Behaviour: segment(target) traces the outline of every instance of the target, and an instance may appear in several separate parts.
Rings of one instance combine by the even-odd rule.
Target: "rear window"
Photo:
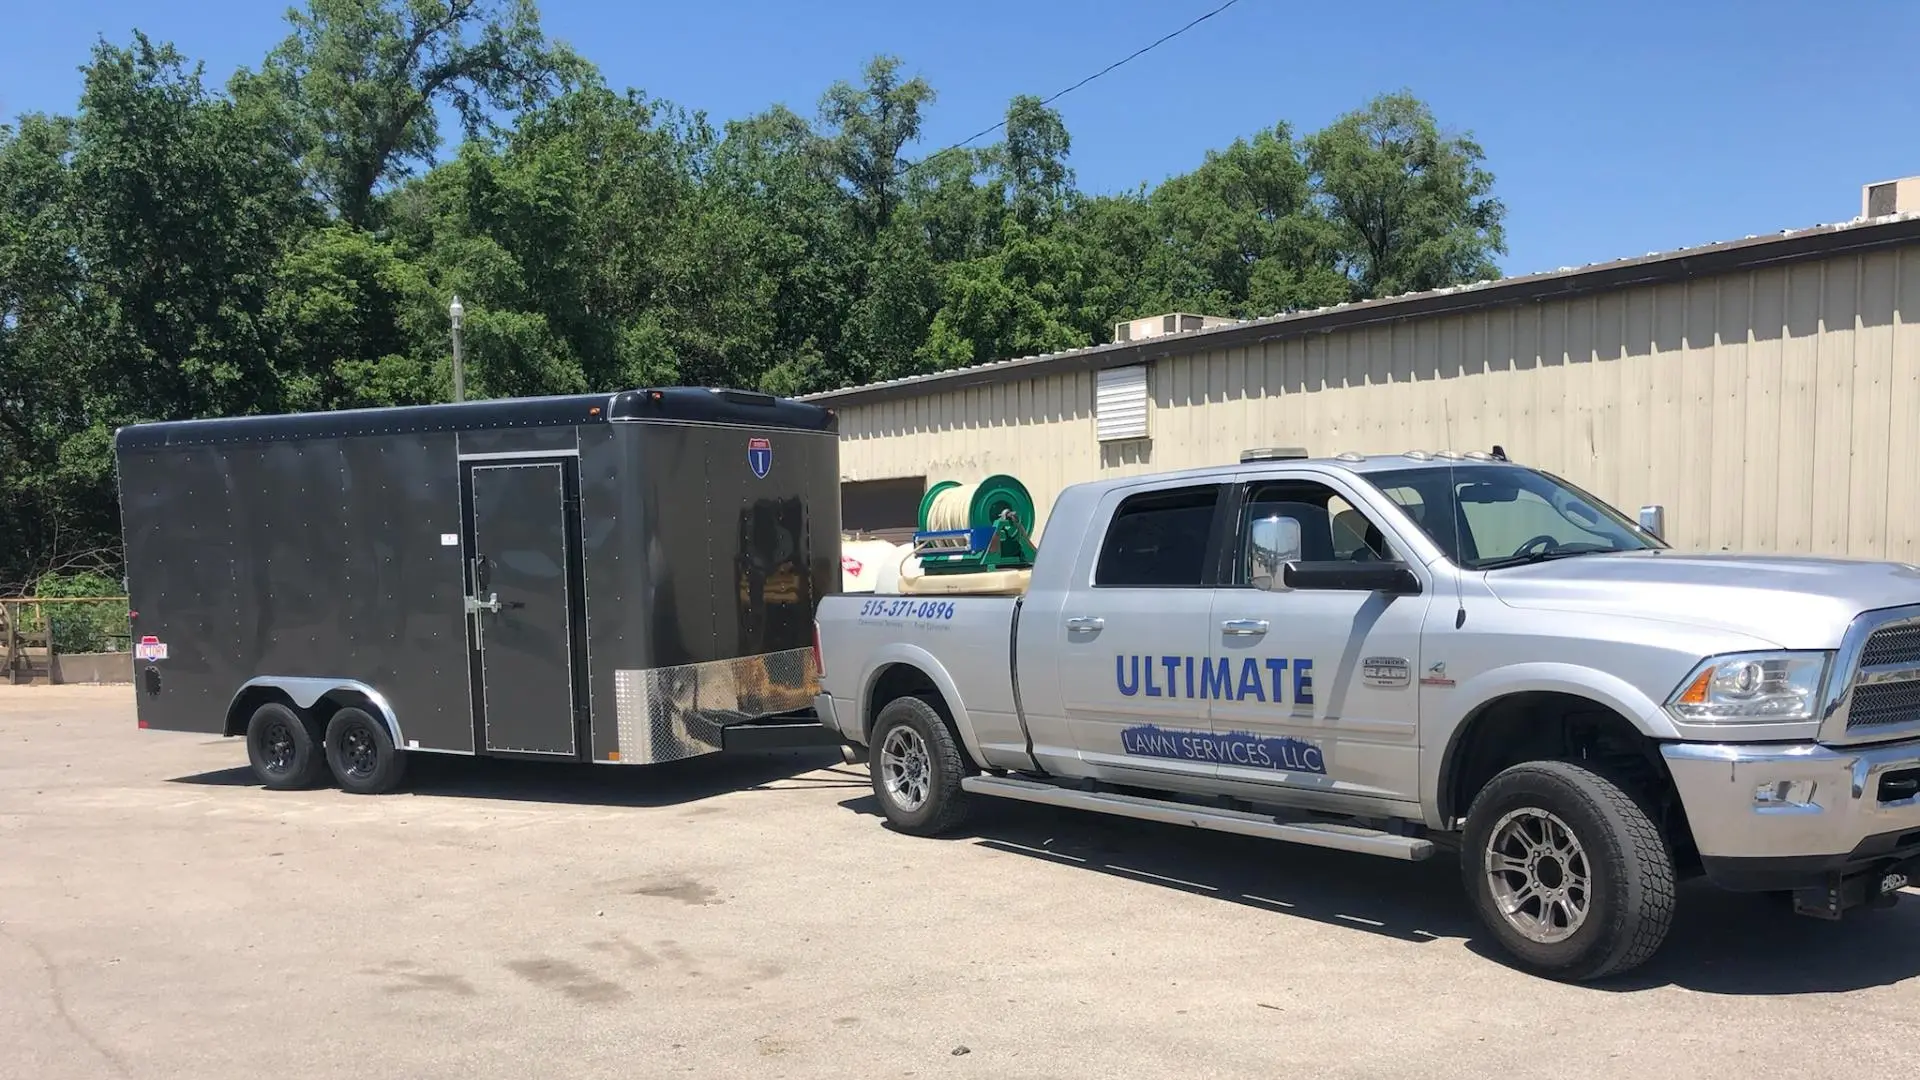
[[[1207,560],[1219,490],[1218,485],[1139,494],[1125,499],[1116,511],[1103,543],[1094,579],[1097,586],[1126,587],[1172,587],[1205,585]]]

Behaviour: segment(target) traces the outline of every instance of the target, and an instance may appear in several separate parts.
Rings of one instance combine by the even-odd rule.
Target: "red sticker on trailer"
[[[135,647],[135,654],[137,659],[148,661],[165,660],[168,654],[168,646],[153,636],[143,636]]]

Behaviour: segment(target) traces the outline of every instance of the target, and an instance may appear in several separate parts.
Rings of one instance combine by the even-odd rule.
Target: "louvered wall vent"
[[[1096,430],[1099,442],[1147,439],[1147,368],[1144,364],[1100,370],[1096,377]]]

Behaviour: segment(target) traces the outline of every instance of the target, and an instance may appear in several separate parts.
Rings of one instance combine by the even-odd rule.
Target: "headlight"
[[[1667,702],[1667,708],[1679,720],[1692,723],[1786,722],[1815,720],[1820,696],[1831,654],[1826,652],[1775,652],[1738,654],[1709,658],[1688,675]]]

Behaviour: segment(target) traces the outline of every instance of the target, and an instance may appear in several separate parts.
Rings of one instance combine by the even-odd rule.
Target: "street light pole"
[[[452,354],[453,396],[456,403],[464,400],[464,378],[462,358],[462,326],[464,309],[456,293],[449,307],[452,335]]]

